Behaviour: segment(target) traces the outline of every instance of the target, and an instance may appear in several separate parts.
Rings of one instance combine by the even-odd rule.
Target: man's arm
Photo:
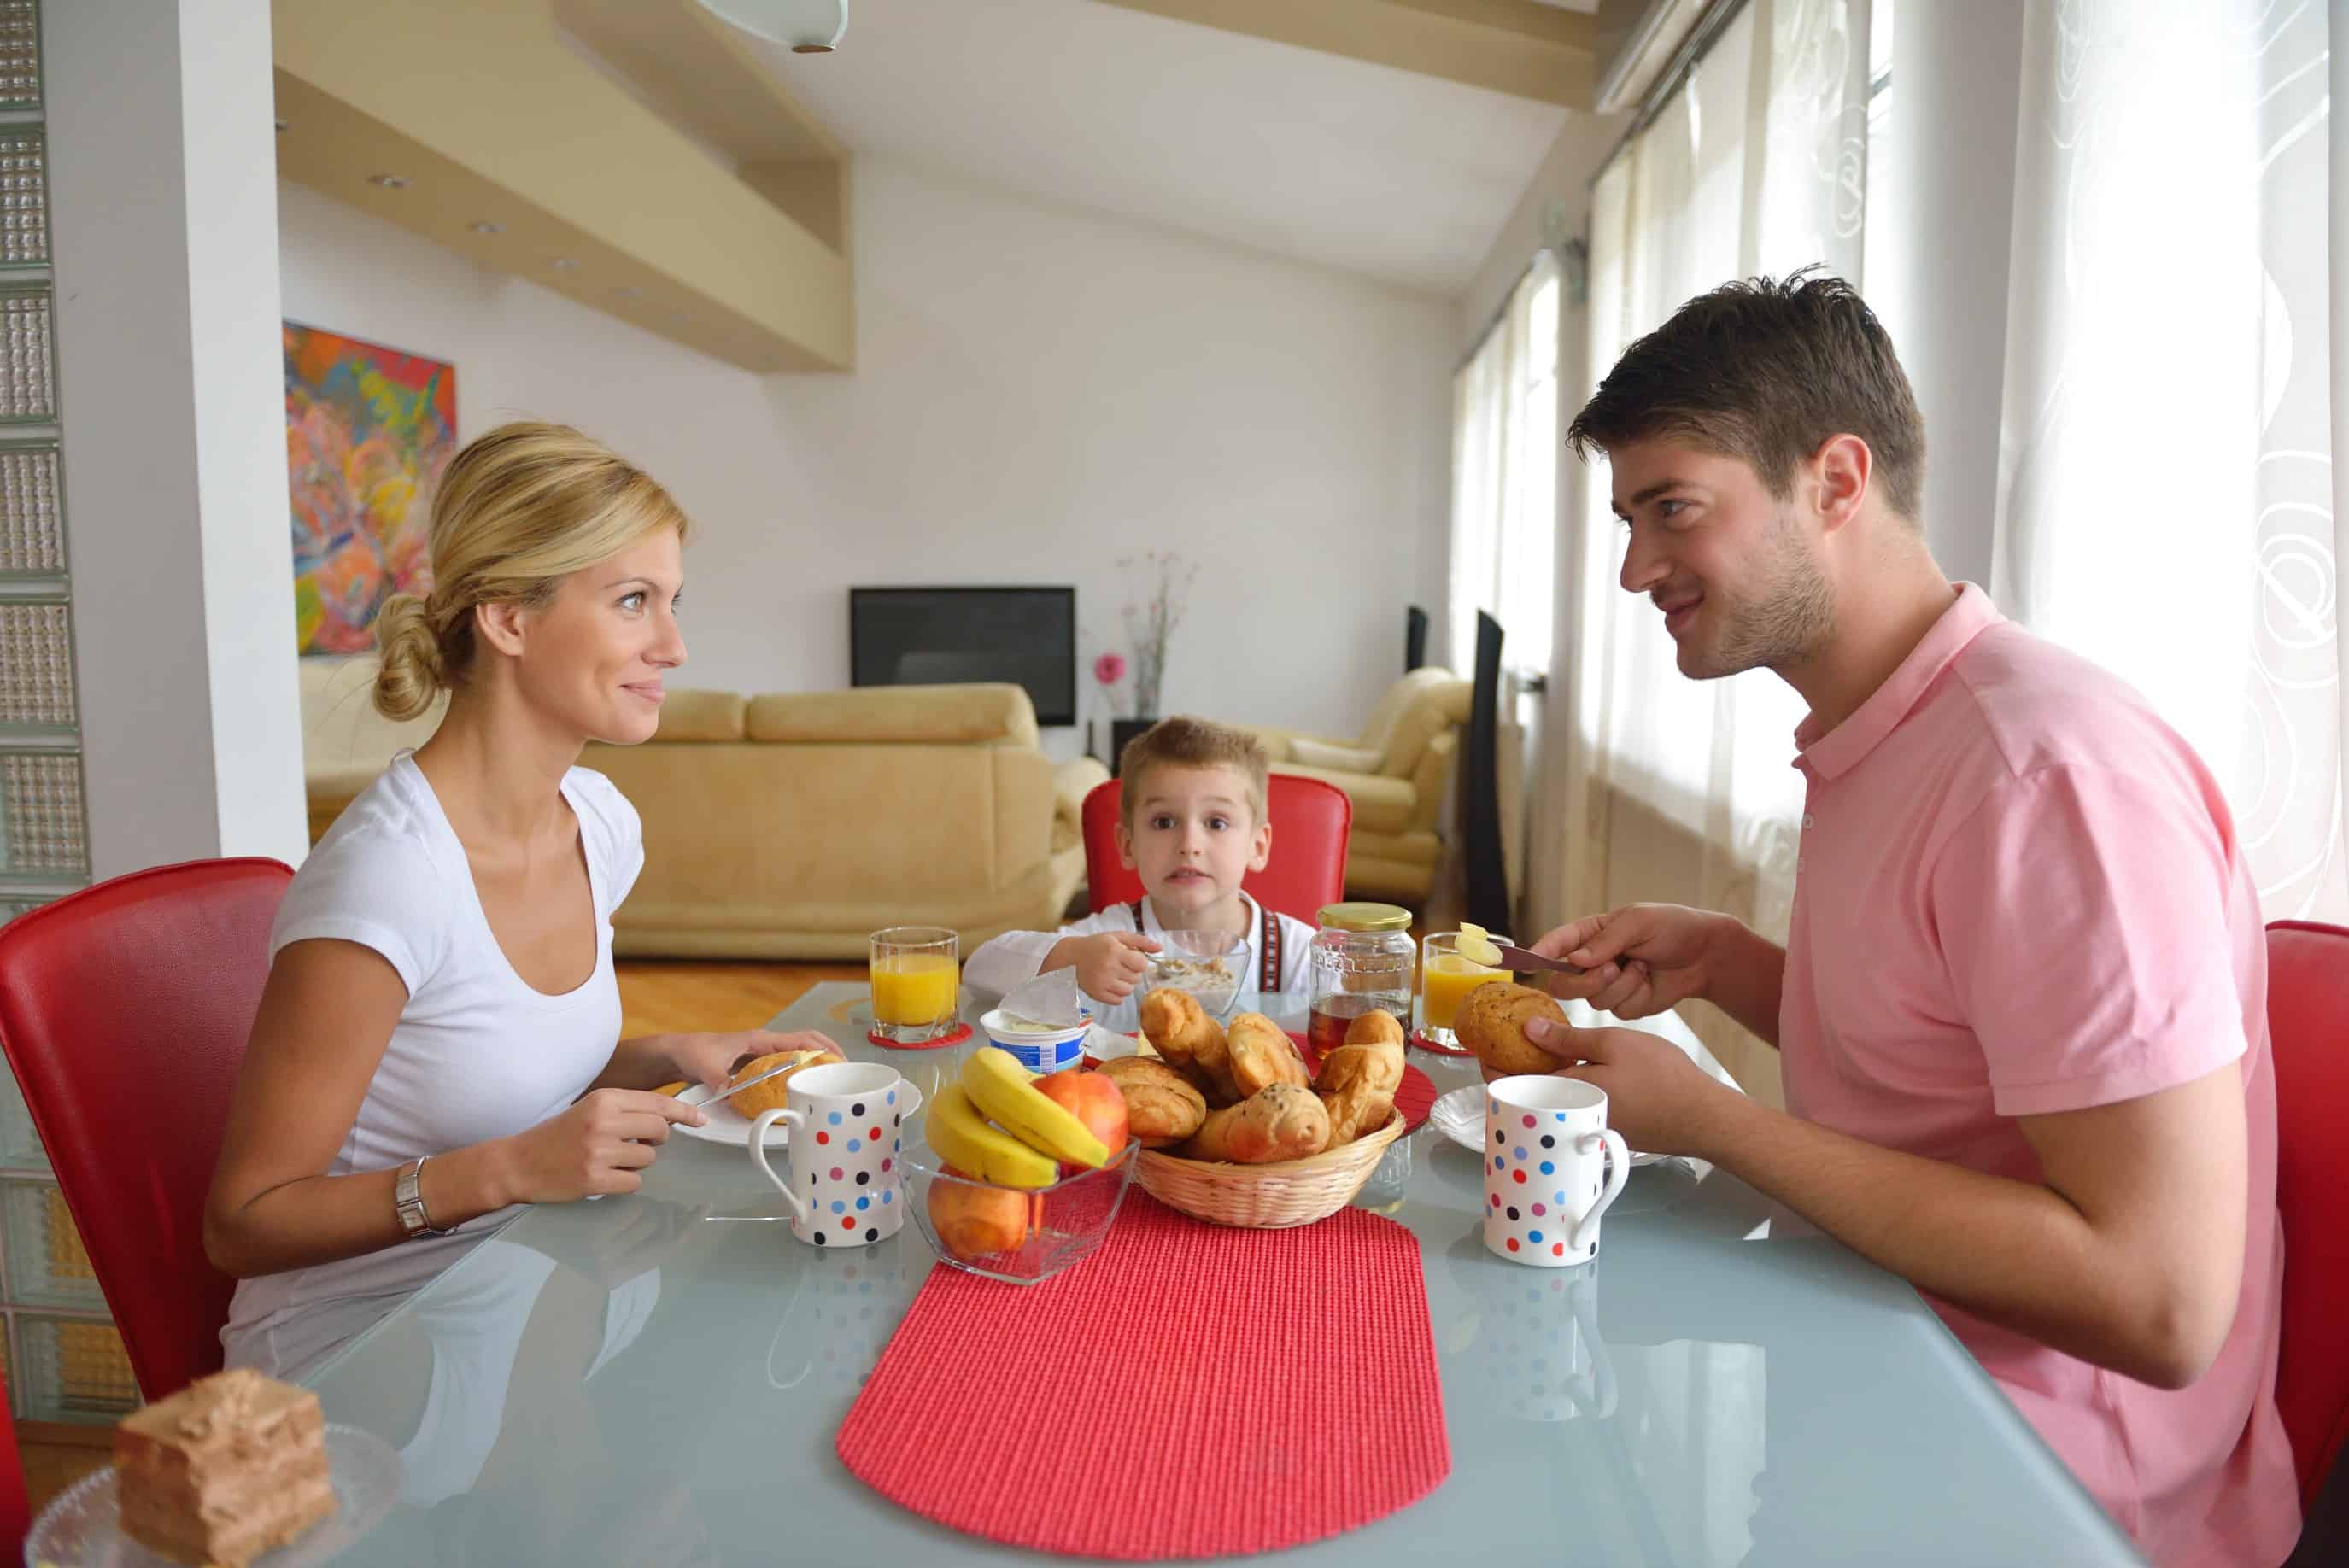
[[[2218,1353],[2234,1319],[2245,1245],[2247,1130],[2240,1070],[2232,1062],[2202,1078],[2133,1099],[2083,1110],[2023,1117],[2017,1124],[2041,1159],[2044,1185],[2010,1180],[1878,1146],[1799,1119],[1723,1089],[1692,1122],[1689,1151],[1715,1161],[1892,1273],[1983,1319],[2158,1387],[2181,1388],[2199,1377]]]

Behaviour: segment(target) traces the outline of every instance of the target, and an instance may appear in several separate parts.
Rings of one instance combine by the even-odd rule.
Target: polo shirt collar
[[[1833,780],[1854,768],[1904,720],[1934,681],[1983,630],[2005,619],[1981,587],[1961,583],[1957,598],[1893,672],[1849,717],[1823,734],[1814,718],[1806,717],[1795,730],[1797,767],[1824,780]]]

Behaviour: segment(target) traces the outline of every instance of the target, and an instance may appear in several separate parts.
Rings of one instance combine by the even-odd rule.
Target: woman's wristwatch
[[[420,1192],[420,1173],[427,1157],[420,1157],[399,1171],[395,1187],[395,1209],[406,1240],[449,1233],[433,1226]]]

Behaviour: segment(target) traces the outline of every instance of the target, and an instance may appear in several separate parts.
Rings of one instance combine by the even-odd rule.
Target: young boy
[[[1129,743],[1122,755],[1119,848],[1123,865],[1138,871],[1148,896],[1133,903],[1110,906],[1058,932],[1008,932],[982,944],[967,961],[964,978],[976,993],[999,997],[1040,973],[1073,966],[1080,989],[1101,1006],[1115,1007],[1133,996],[1165,930],[1213,930],[1248,941],[1242,992],[1304,995],[1309,983],[1308,952],[1315,929],[1300,921],[1263,909],[1240,887],[1244,874],[1268,865],[1272,832],[1266,817],[1268,759],[1263,748],[1246,732],[1194,717],[1165,718]]]

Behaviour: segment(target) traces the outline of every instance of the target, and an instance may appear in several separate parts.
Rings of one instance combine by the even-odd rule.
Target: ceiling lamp
[[[847,27],[849,0],[699,0],[703,7],[739,28],[756,36],[789,46],[796,54],[829,53],[837,46]]]

